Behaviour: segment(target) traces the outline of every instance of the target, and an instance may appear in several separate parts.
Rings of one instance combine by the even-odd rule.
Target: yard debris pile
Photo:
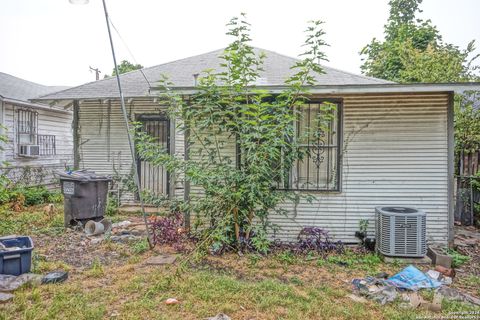
[[[480,306],[480,300],[468,294],[461,292],[454,288],[448,287],[452,282],[452,278],[437,270],[428,270],[425,274],[412,265],[410,265],[395,275],[389,278],[373,277],[367,277],[363,279],[353,279],[354,292],[359,298],[364,297],[384,305],[399,298],[404,301],[403,306],[411,308],[421,307],[433,311],[439,311],[441,308],[441,301],[445,299],[464,302]],[[425,301],[417,292],[423,289],[435,289],[432,303]],[[362,302],[362,300],[351,297],[352,300]]]
[[[108,238],[109,239],[114,242],[126,242],[131,241],[140,240],[146,237],[146,230],[144,222],[139,218],[135,219],[131,219],[134,221],[126,220],[112,224],[111,222],[106,219],[101,220],[100,222],[93,222],[89,225],[95,223],[96,227],[100,225],[101,232],[95,232],[87,231],[89,222],[85,226],[85,233],[89,236],[92,243],[95,244],[99,243]]]
[[[89,268],[95,260],[104,265],[120,263],[129,257],[124,253],[129,250],[131,243],[142,240],[146,238],[145,226],[141,218],[133,217],[128,220],[117,223],[113,223],[110,232],[104,233],[97,235],[87,235],[82,227],[70,228],[66,228],[64,232],[54,236],[41,234],[35,236],[35,240],[38,248],[42,248],[40,253],[36,256],[38,260],[51,262],[58,261],[80,269]]]

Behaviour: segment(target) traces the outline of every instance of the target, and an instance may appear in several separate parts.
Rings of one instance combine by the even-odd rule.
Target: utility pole
[[[96,81],[98,81],[100,79],[100,75],[101,71],[97,68],[92,68],[94,67],[89,66],[90,71],[93,72],[91,71],[95,72],[96,77]]]

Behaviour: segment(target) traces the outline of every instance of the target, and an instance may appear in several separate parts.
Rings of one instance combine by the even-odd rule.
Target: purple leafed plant
[[[341,241],[334,241],[330,238],[327,230],[317,227],[304,227],[300,232],[298,238],[299,241],[297,246],[298,250],[302,252],[315,251],[319,253],[324,254],[332,252],[337,253],[343,253],[344,247]]]
[[[154,245],[160,244],[161,245],[165,244],[172,245],[177,250],[182,250],[185,238],[185,233],[183,227],[183,217],[181,213],[177,212],[166,216],[155,217],[151,220],[150,225],[153,236],[152,238]]]

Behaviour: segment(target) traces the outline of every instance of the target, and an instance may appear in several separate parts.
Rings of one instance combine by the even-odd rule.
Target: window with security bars
[[[36,144],[36,139],[38,127],[38,113],[35,111],[27,109],[18,109],[17,112],[17,122],[16,120],[17,127],[18,143],[21,145],[31,145]]]
[[[326,101],[312,102],[303,106],[296,110],[297,118],[295,125],[295,137],[301,150],[303,155],[302,159],[296,160],[291,167],[286,169],[286,173],[278,187],[282,189],[295,190],[320,191],[340,191],[340,166],[341,138],[341,101]]]
[[[56,135],[50,135],[38,134],[38,112],[28,109],[18,109],[16,112],[16,129],[18,149],[17,153],[21,156],[52,156],[56,155]]]

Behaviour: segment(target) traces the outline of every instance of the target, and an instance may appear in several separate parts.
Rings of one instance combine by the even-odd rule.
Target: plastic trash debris
[[[395,275],[385,280],[385,283],[398,288],[401,289],[413,290],[414,291],[425,288],[429,289],[441,287],[442,283],[429,277],[419,270],[412,265],[410,265]]]
[[[68,279],[68,272],[62,271],[54,271],[56,272],[51,272],[46,275],[42,278],[42,284],[58,283],[63,282]]]
[[[428,270],[426,273],[429,277],[435,280],[439,280],[441,274],[440,273],[440,272],[433,270]]]
[[[384,286],[379,288],[379,290],[370,294],[372,300],[378,302],[382,305],[383,305],[389,302],[393,302],[396,298],[397,296],[397,292],[395,288],[393,287],[388,286]]]
[[[451,277],[449,277],[443,276],[441,280],[442,284],[447,285],[451,285],[453,281]]]
[[[453,281],[452,278],[444,275],[438,271],[434,270],[429,270],[425,273],[432,279],[440,281],[442,284],[443,285],[451,285]]]
[[[85,232],[88,236],[92,236],[101,234],[105,232],[104,226],[103,224],[99,222],[95,222],[94,220],[89,220],[85,225]]]
[[[364,279],[353,279],[352,283],[359,294],[364,296],[383,305],[389,302],[394,301],[397,296],[397,292],[395,287],[385,284],[384,280],[378,279],[372,277],[368,277]]]
[[[168,298],[165,302],[165,304],[170,305],[177,304],[181,303],[175,298]]]

